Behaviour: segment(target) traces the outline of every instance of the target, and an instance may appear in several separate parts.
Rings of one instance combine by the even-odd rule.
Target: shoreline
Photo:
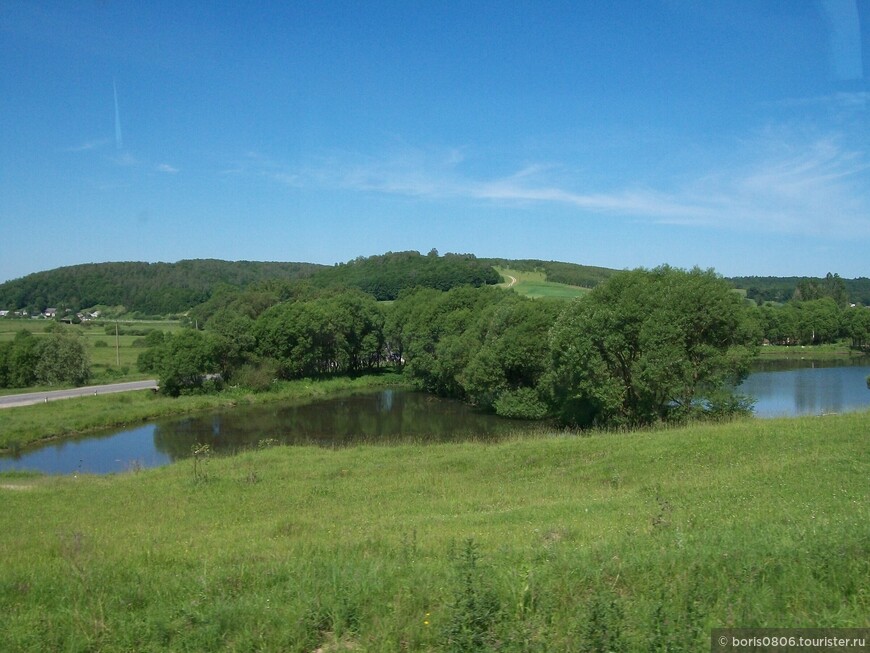
[[[238,388],[231,388],[215,394],[192,395],[175,398],[156,395],[150,390],[82,397],[39,404],[11,407],[3,410],[4,429],[0,436],[0,453],[8,454],[36,445],[101,430],[127,426],[165,417],[249,405],[265,404],[286,401],[305,403],[345,393],[388,387],[411,387],[400,373],[386,372],[351,378],[345,377],[329,379],[304,379],[280,382],[274,390],[258,393]]]

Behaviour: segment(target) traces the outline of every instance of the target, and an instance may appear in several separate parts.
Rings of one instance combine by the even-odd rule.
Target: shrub
[[[497,415],[509,418],[535,420],[544,418],[548,411],[546,404],[540,399],[535,389],[526,387],[507,391],[500,394],[493,404]]]

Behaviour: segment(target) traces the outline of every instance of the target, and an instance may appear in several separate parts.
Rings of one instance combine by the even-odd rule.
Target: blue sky
[[[399,250],[470,252],[486,257],[536,258],[621,268],[662,265],[712,267],[722,274],[869,276],[870,230],[870,2],[864,0],[546,2],[214,2],[0,1],[0,281],[63,265],[120,260],[169,261],[191,258],[334,262]]]

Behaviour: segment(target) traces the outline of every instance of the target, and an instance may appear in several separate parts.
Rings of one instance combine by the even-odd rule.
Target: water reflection
[[[373,443],[418,441],[437,442],[471,440],[493,440],[515,431],[538,429],[541,424],[506,420],[477,412],[462,402],[437,398],[427,394],[386,389],[377,393],[350,396],[306,405],[285,405],[271,404],[236,408],[228,411],[169,419],[127,430],[93,434],[79,440],[64,440],[16,455],[0,458],[0,471],[10,469],[31,469],[60,474],[79,472],[104,473],[118,472],[135,467],[157,466],[190,456],[194,445],[207,444],[217,453],[230,453],[258,446],[261,441],[268,439],[291,445],[309,444],[335,447],[367,442]]]
[[[15,455],[0,457],[0,471],[11,469],[33,469],[55,474],[120,472],[131,468],[159,466],[189,456],[195,444],[208,444],[218,453],[229,453],[258,446],[261,441],[270,439],[287,444],[308,444],[336,447],[366,442],[376,443],[417,441],[434,442],[471,440],[494,440],[510,432],[541,429],[541,424],[511,421],[476,412],[462,402],[440,399],[427,394],[385,389],[377,393],[350,396],[306,405],[285,405],[271,404],[237,408],[223,412],[168,419],[122,431],[111,431],[76,439],[66,439]],[[870,394],[865,379],[870,373],[870,364],[865,361],[833,362],[824,366],[800,361],[777,362],[773,367],[787,369],[756,371],[738,390],[756,398],[755,413],[761,417],[829,413],[870,408]]]
[[[132,469],[165,465],[172,461],[172,457],[156,448],[154,444],[155,425],[150,424],[123,431],[75,439],[66,439],[17,454],[0,457],[0,471],[15,469],[36,470],[50,474],[99,473],[119,472]]]
[[[803,367],[795,367],[800,361],[777,361],[774,367],[785,368],[778,371],[763,371],[753,373],[739,388],[740,392],[756,397],[755,414],[760,417],[789,416],[845,412],[870,408],[870,392],[867,388],[866,379],[870,372],[870,366],[864,358],[856,361],[804,362]]]
[[[477,439],[491,439],[533,425],[504,420],[475,412],[462,402],[442,399],[421,393],[387,390],[373,394],[357,395],[306,405],[267,405],[237,408],[227,412],[205,416],[197,416],[157,423],[154,432],[154,447],[175,459],[188,456],[194,444],[209,444],[215,451],[231,451],[258,446],[261,440],[270,439],[291,445],[311,444],[334,447],[366,442],[396,442],[418,440],[437,442]]]

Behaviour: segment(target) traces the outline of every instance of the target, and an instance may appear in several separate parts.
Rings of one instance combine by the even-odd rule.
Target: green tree
[[[638,425],[716,411],[720,405],[735,406],[728,390],[748,373],[748,363],[757,351],[760,330],[749,308],[724,280],[711,271],[695,269],[688,272],[664,266],[650,271],[641,269],[616,275],[564,311],[551,332],[552,368],[547,380],[551,398],[565,421],[579,425]]]
[[[559,303],[528,300],[511,293],[506,293],[504,299],[484,310],[478,320],[475,350],[460,377],[460,382],[470,400],[484,408],[491,408],[503,416],[534,419],[544,417],[548,408],[537,392],[540,379],[549,367],[549,330],[562,308]]]
[[[9,387],[9,368],[11,352],[13,346],[12,342],[0,342],[0,388],[4,388]]]
[[[841,311],[834,300],[829,297],[825,298],[801,302],[795,305],[797,313],[797,333],[800,343],[811,345],[830,342],[834,342],[841,334]]]
[[[384,345],[384,314],[375,300],[360,291],[351,289],[340,291],[330,290],[317,297],[301,301],[289,301],[273,307],[264,313],[255,323],[253,332],[256,340],[256,353],[263,359],[273,358],[278,364],[281,376],[285,378],[341,373],[353,373],[378,366],[383,359]]]
[[[771,344],[784,345],[796,344],[798,340],[798,309],[796,304],[791,303],[779,306],[764,305],[759,310],[759,319],[764,336]]]
[[[46,338],[39,342],[37,349],[38,355],[38,360],[35,371],[37,379],[40,383],[48,385],[70,384],[75,385],[84,385],[90,378],[90,360],[86,345],[75,335],[61,331],[54,331]]]
[[[36,384],[36,369],[39,359],[38,341],[28,330],[22,330],[17,333],[7,354],[7,387],[16,388],[24,388]]]
[[[219,374],[221,354],[215,337],[211,334],[193,330],[185,330],[175,335],[167,335],[155,357],[156,370],[159,376],[160,392],[172,396],[177,396],[183,393],[200,391],[204,386],[209,376]]]
[[[866,349],[870,344],[870,309],[861,307],[857,307],[848,309],[845,320],[846,331],[851,340],[852,347],[859,349]]]
[[[445,292],[428,289],[422,289],[405,294],[397,303],[395,315],[400,315],[403,321],[400,325],[391,323],[391,334],[400,333],[401,343],[400,347],[406,360],[406,372],[427,390],[436,394],[464,398],[466,394],[459,378],[473,356],[478,345],[477,323],[484,308],[506,298],[506,293],[496,288],[476,288],[464,286]],[[390,348],[395,352],[397,346],[390,342]]]
[[[254,322],[248,315],[237,312],[230,308],[222,308],[214,314],[207,324],[207,329],[216,336],[219,343],[218,349],[222,355],[219,364],[222,376],[228,380],[232,378],[234,371],[249,361],[256,347],[256,339],[253,332]]]

